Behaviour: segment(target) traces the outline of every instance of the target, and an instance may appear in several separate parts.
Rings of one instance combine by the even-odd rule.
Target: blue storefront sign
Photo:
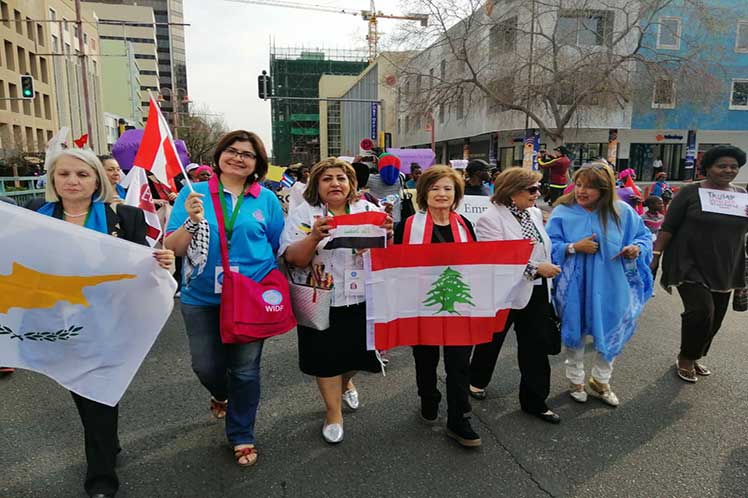
[[[371,118],[370,133],[370,137],[376,144],[378,136],[378,104],[373,102],[369,105],[371,105]]]

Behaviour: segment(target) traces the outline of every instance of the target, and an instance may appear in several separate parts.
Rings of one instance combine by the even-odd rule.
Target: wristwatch
[[[576,252],[575,248],[573,243],[571,243],[567,245],[567,252],[570,254],[575,254]]]

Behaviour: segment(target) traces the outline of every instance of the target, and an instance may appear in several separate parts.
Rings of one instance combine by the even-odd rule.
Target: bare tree
[[[406,24],[394,39],[393,48],[421,51],[406,64],[400,64],[400,110],[414,116],[419,124],[425,115],[435,119],[451,110],[458,118],[469,109],[482,109],[514,128],[537,127],[556,143],[562,143],[567,129],[603,123],[614,113],[624,114],[636,101],[647,102],[647,107],[670,108],[675,99],[696,108],[709,106],[724,89],[723,51],[718,42],[730,13],[709,6],[709,0],[410,0],[405,10],[430,14],[430,26],[426,29]],[[688,23],[664,23],[669,9],[678,7],[678,12]]]
[[[220,137],[228,131],[227,125],[223,119],[211,113],[206,106],[191,106],[189,115],[180,115],[179,138],[184,140],[187,149],[193,162],[204,164],[212,163],[213,150]]]

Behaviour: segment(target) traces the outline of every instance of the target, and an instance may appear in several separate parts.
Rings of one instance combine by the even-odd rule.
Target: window
[[[49,83],[48,66],[47,59],[43,57],[39,58],[40,69],[40,73],[41,79],[43,83]]]
[[[32,42],[36,41],[35,37],[36,33],[35,25],[31,18],[27,17],[26,18],[27,36]]]
[[[559,15],[556,27],[556,40],[559,45],[591,46],[611,46],[614,16],[611,11],[571,10],[562,10]]]
[[[440,64],[440,79],[444,82],[446,78],[446,60],[442,60]]]
[[[13,47],[12,43],[8,41],[4,41],[5,56],[5,60],[6,66],[10,71],[15,71],[15,59],[14,54]]]
[[[445,106],[442,102],[440,105],[439,103],[439,109],[438,113],[439,115],[439,123],[442,124],[444,123],[445,119]]]
[[[58,37],[54,35],[53,34],[51,38],[52,40],[52,49],[53,53],[57,53],[57,52],[59,49],[59,44]]]
[[[464,119],[465,103],[464,95],[461,95],[457,100],[456,104],[455,105],[455,114],[457,119]]]
[[[660,49],[676,50],[680,48],[681,28],[681,19],[677,17],[662,17],[658,26],[657,48]]]
[[[491,99],[489,105],[494,112],[501,112],[509,109],[502,104],[509,104],[514,102],[515,94],[515,85],[514,76],[512,75],[492,81],[489,86],[496,96],[498,100]]]
[[[3,23],[6,27],[10,27],[9,16],[9,9],[7,4],[5,1],[1,1],[3,2],[0,2],[0,14],[2,15]]]
[[[733,80],[732,83],[730,103],[729,108],[733,110],[748,110],[748,80]]]
[[[664,78],[660,78],[655,81],[653,95],[652,108],[665,109],[673,109],[675,106],[675,85],[673,80]]]
[[[489,53],[491,57],[501,54],[514,51],[516,46],[517,24],[517,16],[503,21],[491,27],[489,34]]]
[[[37,33],[37,39],[40,46],[45,46],[43,25],[42,27],[41,23],[36,25]]]
[[[15,29],[18,34],[23,35],[23,26],[21,13],[17,10],[14,10],[14,19]]]
[[[736,52],[748,53],[748,19],[743,21],[738,21],[737,25],[736,42],[735,48]]]

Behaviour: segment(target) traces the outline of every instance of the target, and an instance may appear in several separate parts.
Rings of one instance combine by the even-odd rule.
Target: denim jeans
[[[220,337],[219,326],[219,307],[197,306],[182,304],[181,309],[189,342],[193,370],[202,384],[216,400],[229,400],[225,422],[226,436],[232,445],[255,444],[254,428],[260,397],[260,360],[264,341],[261,340],[245,344],[223,344]]]

